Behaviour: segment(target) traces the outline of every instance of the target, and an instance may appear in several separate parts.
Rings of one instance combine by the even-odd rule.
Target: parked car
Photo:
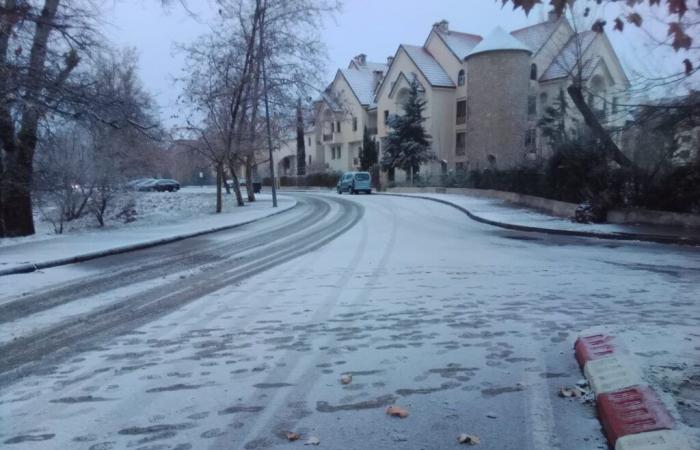
[[[155,184],[159,181],[156,179],[148,179],[139,183],[135,186],[136,190],[141,191],[153,191]]]
[[[161,179],[157,180],[153,186],[153,190],[160,192],[166,192],[164,191],[172,192],[180,190],[180,185],[177,181],[170,179]]]
[[[347,192],[351,194],[356,194],[363,192],[370,194],[372,193],[371,182],[371,176],[369,172],[347,172],[342,175],[337,184],[337,190],[338,194],[342,194],[343,192]]]
[[[156,179],[153,178],[139,178],[130,181],[124,184],[123,188],[126,190],[137,190],[140,185],[146,182],[151,181]]]
[[[162,192],[166,191],[171,192],[180,190],[180,185],[177,181],[170,179],[151,179],[137,185],[137,191],[155,191]]]

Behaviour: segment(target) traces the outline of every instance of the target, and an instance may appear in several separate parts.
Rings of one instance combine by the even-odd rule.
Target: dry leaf
[[[291,431],[286,433],[286,438],[290,441],[294,441],[299,440],[301,436],[298,433],[292,432]]]
[[[585,391],[578,387],[569,388],[563,387],[560,390],[559,395],[562,397],[568,398],[575,397],[580,397],[584,395]]]
[[[480,439],[478,436],[466,434],[461,434],[458,438],[458,442],[461,444],[476,445],[480,444]]]
[[[394,417],[405,418],[409,416],[409,412],[406,410],[400,407],[392,405],[386,408],[386,414]]]
[[[346,385],[351,383],[352,379],[352,375],[350,374],[345,374],[341,376],[340,379],[341,384]]]
[[[307,441],[306,441],[304,445],[319,445],[320,443],[320,442],[319,438],[315,437],[309,437]]]

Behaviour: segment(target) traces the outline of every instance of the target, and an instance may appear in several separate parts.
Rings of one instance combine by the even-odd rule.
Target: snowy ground
[[[248,221],[257,219],[294,206],[295,202],[291,197],[280,196],[278,209],[272,209],[270,194],[259,194],[256,201],[241,208],[235,206],[235,201],[230,194],[225,197],[223,213],[215,214],[215,198],[213,188],[186,188],[174,193],[128,193],[119,201],[123,203],[133,199],[136,220],[130,223],[125,223],[112,215],[105,228],[99,228],[95,225],[93,217],[87,216],[71,224],[64,234],[58,235],[53,232],[52,225],[44,221],[37,221],[37,235],[24,238],[12,238],[0,239],[0,269],[6,269],[14,266],[63,258],[175,236]]]
[[[448,201],[463,207],[479,217],[493,221],[531,227],[600,233],[642,233],[666,235],[675,235],[681,233],[687,234],[690,230],[682,230],[642,225],[590,224],[577,223],[565,218],[556,217],[498,199],[481,198],[452,194],[441,194],[421,193],[419,194],[401,194],[434,198]]]
[[[69,355],[0,389],[0,442],[12,449],[100,449],[123,448],[160,449],[278,449],[303,445],[285,440],[286,430],[320,438],[320,447],[334,449],[456,449],[460,432],[479,435],[481,449],[582,450],[607,448],[592,406],[557,396],[560,387],[573,385],[582,378],[571,349],[578,331],[597,325],[613,327],[631,339],[650,381],[664,387],[684,426],[696,434],[700,426],[697,410],[680,404],[698,393],[691,383],[700,376],[698,332],[700,328],[700,254],[696,249],[641,243],[624,243],[513,232],[473,222],[454,208],[428,201],[386,196],[341,196],[365,208],[359,224],[324,247],[239,282],[225,284],[226,270],[209,262],[193,261],[191,269],[158,279],[159,288],[134,283],[128,296],[114,288],[92,296],[110,301],[135,301],[198,286],[202,295],[167,314],[97,342],[77,343]],[[74,279],[68,287],[81,283],[80,274],[108,276],[123,260],[109,259],[56,272]],[[53,276],[51,269],[39,274],[11,277],[10,283],[23,285],[31,298],[33,283]],[[411,413],[403,420],[383,413],[388,404],[399,404]],[[230,238],[232,249],[238,245],[234,234],[200,241],[212,245]],[[306,232],[290,230],[285,240],[302,244]],[[337,214],[336,196],[316,194],[333,205],[324,217]],[[342,374],[352,374],[351,384],[340,384]],[[267,219],[279,225],[283,217]],[[311,227],[308,233],[322,235]]]

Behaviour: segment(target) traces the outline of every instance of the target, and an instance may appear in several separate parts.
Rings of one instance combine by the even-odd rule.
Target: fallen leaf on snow
[[[386,414],[394,417],[405,418],[409,416],[409,412],[406,410],[400,407],[392,405],[386,408]]]
[[[559,395],[562,397],[568,398],[575,397],[580,397],[584,395],[585,391],[578,387],[569,388],[563,387],[560,390]]]
[[[345,374],[340,377],[340,380],[341,384],[346,385],[351,383],[352,379],[352,375],[350,374]]]
[[[319,445],[320,443],[320,439],[316,437],[309,437],[307,441],[306,441],[304,445]]]
[[[476,445],[480,444],[480,439],[478,436],[466,434],[462,433],[458,438],[458,442],[461,444]]]
[[[298,433],[289,431],[291,432],[289,432],[286,433],[286,438],[290,441],[295,441],[300,439],[300,435]]]

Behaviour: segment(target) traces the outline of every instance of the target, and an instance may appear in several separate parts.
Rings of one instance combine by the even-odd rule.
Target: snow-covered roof
[[[430,84],[437,87],[454,87],[455,85],[443,68],[435,59],[424,47],[420,46],[401,44],[401,46]]]
[[[547,81],[567,77],[570,73],[576,69],[576,65],[580,59],[586,52],[596,37],[597,33],[589,30],[573,35],[552,62],[549,67],[545,70],[540,78],[540,81]],[[594,68],[591,58],[587,58],[583,63],[583,77],[588,78],[591,74]]]
[[[368,62],[366,62],[365,65],[360,67],[360,68],[364,68],[372,72],[381,72],[386,73],[388,67],[386,63]]]
[[[532,52],[530,48],[507,32],[500,27],[497,27],[472,49],[466,57],[470,57],[477,54],[496,51],[512,50]]]
[[[340,71],[359,101],[363,105],[371,105],[374,101],[374,92],[376,87],[377,81],[373,70],[344,69]]]
[[[465,58],[469,53],[482,39],[482,37],[477,35],[453,31],[435,31],[445,42],[450,50],[461,60]]]
[[[560,20],[552,20],[543,22],[513,31],[510,34],[525,44],[533,53],[537,53],[549,39],[559,24]]]

